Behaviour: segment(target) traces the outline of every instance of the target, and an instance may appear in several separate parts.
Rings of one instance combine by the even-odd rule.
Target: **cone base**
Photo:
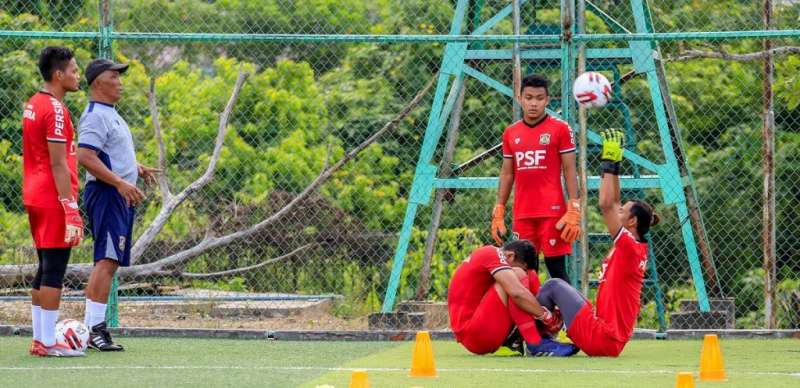
[[[424,377],[433,378],[438,377],[435,369],[422,369],[414,370],[412,369],[409,374],[409,377]]]
[[[701,371],[699,374],[699,380],[704,381],[727,381],[726,373],[723,371]]]

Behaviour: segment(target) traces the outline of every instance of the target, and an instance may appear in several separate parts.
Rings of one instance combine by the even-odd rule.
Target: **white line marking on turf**
[[[159,370],[270,370],[303,371],[308,370],[332,372],[341,371],[350,372],[356,370],[364,370],[370,372],[409,372],[408,368],[383,368],[333,367],[293,366],[181,366],[138,365],[140,366],[61,366],[27,367],[0,366],[0,370],[7,371],[71,370],[107,370],[111,369],[124,370],[148,369]],[[566,373],[602,374],[637,375],[662,374],[675,374],[678,370],[666,370],[662,369],[648,370],[580,369],[533,369],[511,368],[437,368],[438,372],[452,372],[456,373],[471,372],[504,373],[532,373],[536,374],[557,372]],[[770,372],[748,371],[729,371],[729,374],[781,376],[794,377],[800,378],[800,372]]]

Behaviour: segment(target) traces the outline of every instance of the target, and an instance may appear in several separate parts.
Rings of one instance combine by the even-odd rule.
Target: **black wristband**
[[[608,160],[602,160],[601,163],[601,171],[603,174],[607,173],[615,175],[619,175],[620,171],[620,164],[619,162],[615,162]]]

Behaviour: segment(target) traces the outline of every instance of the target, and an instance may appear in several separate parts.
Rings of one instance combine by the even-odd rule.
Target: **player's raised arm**
[[[602,145],[601,166],[601,179],[599,193],[599,206],[601,210],[604,221],[610,234],[614,235],[618,232],[622,226],[619,220],[618,212],[622,209],[620,201],[620,183],[619,179],[620,163],[622,159],[624,139],[624,134],[620,131],[616,129],[610,129],[602,132],[601,134],[603,141]]]

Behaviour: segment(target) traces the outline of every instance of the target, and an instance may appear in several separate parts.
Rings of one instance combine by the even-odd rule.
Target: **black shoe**
[[[524,352],[524,348],[525,344],[524,340],[517,327],[515,326],[502,345],[503,346],[508,348],[515,352],[519,352],[521,356]]]
[[[124,349],[120,344],[114,344],[109,332],[107,330],[106,322],[101,322],[91,328],[89,341],[88,343],[88,347],[99,351],[123,351]]]

